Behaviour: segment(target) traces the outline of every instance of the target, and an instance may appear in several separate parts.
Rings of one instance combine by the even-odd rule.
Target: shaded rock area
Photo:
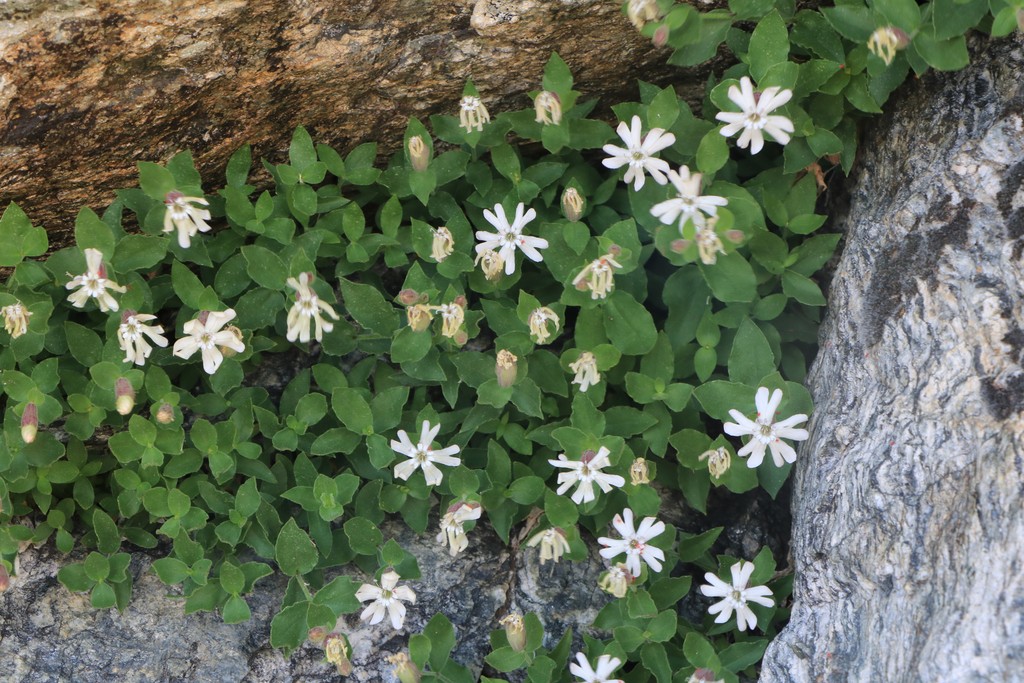
[[[454,114],[466,79],[472,78],[492,113],[531,106],[527,92],[539,89],[545,62],[557,50],[575,72],[583,99],[601,98],[605,105],[636,97],[636,79],[675,83],[700,99],[708,67],[687,73],[664,64],[670,50],[654,48],[620,12],[621,3],[608,0],[346,0],[342,2],[309,2],[298,0],[127,0],[97,3],[86,0],[4,0],[0,10],[0,203],[16,200],[59,247],[70,239],[74,216],[83,204],[99,210],[114,200],[112,190],[136,185],[136,161],[164,161],[182,149],[191,149],[209,188],[219,187],[226,158],[244,143],[252,143],[255,155],[280,159],[297,124],[308,126],[315,139],[345,151],[366,140],[379,140],[390,150],[403,135],[409,115]]]
[[[957,74],[930,74],[907,87],[864,141],[845,219],[846,244],[832,283],[819,356],[808,378],[817,407],[795,472],[793,551],[796,575],[792,621],[767,650],[761,682],[1024,681],[1024,439],[1024,185],[1024,47],[1017,36],[998,42],[977,41],[972,66]]]

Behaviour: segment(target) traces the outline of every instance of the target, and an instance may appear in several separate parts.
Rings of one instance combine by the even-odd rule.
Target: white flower
[[[579,384],[581,392],[586,392],[589,387],[601,381],[601,376],[598,371],[596,358],[591,352],[587,351],[582,353],[577,360],[569,365],[570,368],[575,374],[572,384]]]
[[[750,468],[758,467],[763,461],[766,448],[770,449],[776,467],[782,467],[784,462],[793,463],[797,456],[792,447],[780,439],[790,439],[796,441],[806,440],[809,436],[807,430],[793,427],[807,420],[807,414],[797,414],[773,424],[776,411],[782,399],[782,391],[777,389],[769,395],[769,389],[761,386],[756,393],[755,404],[757,411],[756,421],[748,418],[737,410],[733,409],[728,412],[736,422],[726,422],[723,426],[725,433],[731,436],[748,435],[752,437],[736,454],[741,457],[751,455],[746,464]]]
[[[742,77],[739,89],[734,85],[729,88],[728,95],[729,99],[743,110],[739,113],[719,112],[715,119],[728,123],[719,132],[728,138],[743,129],[743,132],[737,140],[737,147],[746,148],[749,144],[751,154],[757,154],[764,145],[763,131],[771,135],[774,140],[784,145],[790,140],[789,133],[793,133],[795,129],[791,120],[785,116],[777,115],[768,116],[770,112],[784,105],[791,99],[793,94],[792,90],[770,87],[760,93],[755,93],[751,80],[747,77]]]
[[[637,30],[641,30],[647,22],[653,21],[657,21],[661,16],[656,0],[629,0],[626,9],[628,17]]]
[[[211,375],[217,371],[224,358],[221,346],[239,352],[244,351],[245,347],[235,328],[222,329],[226,323],[235,318],[236,313],[232,308],[224,311],[201,311],[197,318],[186,322],[183,327],[183,332],[189,336],[176,340],[172,350],[173,355],[186,359],[191,357],[197,350],[201,351],[204,370]]]
[[[363,610],[359,619],[373,625],[382,622],[387,611],[394,629],[400,629],[403,625],[406,613],[406,608],[402,601],[415,604],[416,598],[415,593],[407,586],[396,586],[401,576],[392,570],[388,570],[381,577],[379,586],[366,583],[362,584],[356,592],[355,597],[361,602],[374,601]]]
[[[629,164],[623,180],[627,183],[634,182],[634,190],[638,191],[643,187],[645,180],[644,170],[648,171],[657,183],[663,185],[668,182],[664,174],[670,168],[668,162],[651,156],[675,143],[675,136],[671,133],[666,133],[662,128],[655,128],[650,131],[645,139],[641,139],[641,122],[639,116],[634,115],[629,126],[624,122],[620,122],[617,128],[617,133],[626,145],[626,149],[609,144],[604,145],[603,150],[612,156],[603,160],[603,165],[608,168],[616,169]]]
[[[634,582],[634,578],[631,572],[627,566],[620,562],[611,567],[600,576],[599,581],[599,587],[606,592],[618,598],[623,598],[626,594],[630,585]]]
[[[612,674],[622,663],[620,659],[606,655],[602,655],[597,659],[596,671],[590,664],[583,653],[576,653],[577,663],[570,663],[569,668],[571,673],[579,679],[577,683],[622,683],[622,680],[609,678]]]
[[[449,507],[440,521],[440,531],[436,538],[436,542],[446,544],[449,548],[450,556],[455,556],[468,547],[468,538],[463,527],[466,521],[481,519],[482,507],[476,503],[457,503]]]
[[[668,176],[677,191],[677,197],[655,204],[650,213],[669,226],[678,220],[680,232],[689,219],[699,228],[705,225],[705,216],[716,216],[718,207],[728,205],[728,200],[722,197],[710,195],[704,196],[700,195],[702,178],[702,174],[696,173],[692,174],[687,166],[683,165],[678,172],[669,169]]]
[[[697,245],[700,258],[703,264],[708,265],[714,265],[717,261],[717,253],[725,254],[723,244],[715,229],[715,225],[717,222],[717,216],[708,219],[706,225],[696,227],[695,240]]]
[[[439,263],[442,262],[454,252],[454,239],[452,234],[446,226],[441,226],[437,228],[432,228],[432,238],[431,255],[433,259]]]
[[[161,325],[152,325],[148,322],[157,319],[155,315],[138,313],[132,310],[125,310],[122,315],[122,321],[118,328],[117,335],[117,340],[121,350],[125,352],[124,362],[139,365],[144,365],[146,359],[151,355],[153,347],[144,338],[148,336],[151,341],[161,347],[167,347],[169,342],[167,338],[163,336],[164,330]]]
[[[177,240],[180,248],[189,248],[191,238],[199,232],[209,232],[212,228],[205,222],[212,217],[208,210],[195,207],[193,203],[208,206],[208,201],[201,197],[189,197],[178,191],[173,191],[166,194],[164,202],[166,209],[163,225],[163,232],[171,232],[177,229]]]
[[[460,101],[460,125],[465,128],[467,133],[471,133],[474,129],[482,131],[484,123],[490,122],[490,115],[485,107],[479,97],[466,95]]]
[[[572,486],[578,482],[578,487],[571,497],[574,503],[579,504],[594,501],[596,497],[593,486],[596,483],[604,493],[610,492],[613,488],[625,486],[625,479],[619,475],[605,474],[600,470],[611,465],[609,458],[610,452],[606,447],[602,446],[596,453],[590,449],[582,454],[580,461],[569,460],[564,453],[559,455],[557,460],[547,460],[552,466],[569,470],[559,474],[557,479],[559,486],[556,493],[560,495],[564,493]]]
[[[726,623],[735,609],[737,625],[740,631],[756,628],[757,618],[747,604],[749,600],[766,607],[773,606],[772,591],[765,586],[746,587],[755,567],[754,563],[747,561],[740,561],[731,566],[732,584],[727,583],[711,572],[705,573],[705,579],[711,585],[703,584],[700,588],[702,595],[723,599],[707,608],[710,615],[718,614],[715,623]]]
[[[516,208],[515,217],[511,225],[501,204],[495,204],[494,209],[495,213],[488,210],[483,211],[484,218],[499,232],[476,231],[475,237],[482,242],[474,248],[478,254],[486,250],[497,250],[505,263],[505,273],[509,275],[514,273],[516,266],[514,255],[517,247],[532,261],[541,262],[543,258],[538,249],[548,248],[548,241],[542,238],[523,235],[522,231],[526,224],[536,218],[536,211],[532,208],[524,213],[525,203],[519,203]]]
[[[126,292],[126,288],[107,278],[105,266],[103,264],[103,254],[99,250],[88,248],[84,250],[87,265],[87,272],[82,275],[76,276],[65,285],[68,290],[80,288],[67,297],[67,301],[77,308],[83,308],[90,298],[95,298],[99,307],[102,312],[117,311],[119,307],[117,302],[106,290],[110,289],[122,293]]]
[[[408,480],[417,468],[422,467],[427,485],[437,485],[441,483],[443,476],[441,470],[433,463],[437,463],[449,466],[457,466],[462,461],[456,457],[450,457],[460,452],[460,447],[456,445],[447,447],[436,451],[431,448],[434,439],[440,430],[440,423],[432,428],[428,420],[424,420],[418,445],[414,445],[404,430],[398,430],[398,441],[392,440],[389,446],[399,454],[407,456],[410,460],[402,462],[395,466],[394,474],[399,479]]]
[[[657,521],[655,517],[645,517],[634,531],[633,511],[626,507],[621,515],[616,515],[611,523],[620,536],[620,540],[607,537],[599,537],[598,542],[606,547],[599,551],[602,557],[610,559],[623,553],[627,554],[625,564],[635,577],[641,574],[641,559],[656,572],[661,571],[665,556],[662,550],[652,545],[648,545],[650,540],[664,532],[666,527],[664,522]]]
[[[535,99],[535,106],[536,122],[546,125],[558,125],[562,117],[562,112],[560,98],[556,93],[544,90],[540,92]]]
[[[550,528],[534,535],[527,542],[527,546],[534,547],[540,544],[540,561],[542,565],[548,560],[558,563],[562,555],[570,550],[570,546],[563,531],[557,528]]]
[[[29,318],[33,315],[19,300],[14,303],[0,308],[0,315],[3,315],[5,329],[13,339],[19,337],[28,332]]]
[[[553,334],[557,334],[560,326],[560,321],[558,316],[550,307],[540,307],[533,310],[530,315],[528,323],[531,335],[537,344],[544,344],[551,338]],[[549,331],[548,323],[553,323],[554,329]]]
[[[421,332],[426,330],[432,322],[433,316],[433,307],[425,304],[417,304],[407,307],[407,318],[409,326],[416,332]]]
[[[572,284],[578,289],[582,291],[590,290],[592,300],[607,298],[608,293],[614,289],[614,270],[623,268],[615,259],[613,253],[610,252],[586,265],[580,273],[573,279]]]
[[[295,301],[287,316],[287,330],[286,337],[288,341],[293,342],[297,339],[302,342],[310,342],[310,321],[314,322],[315,332],[315,338],[318,342],[322,341],[323,333],[333,331],[333,325],[322,317],[321,310],[335,320],[341,319],[331,306],[320,300],[310,286],[314,277],[313,273],[304,272],[299,275],[298,280],[288,277],[285,283],[296,292]]]

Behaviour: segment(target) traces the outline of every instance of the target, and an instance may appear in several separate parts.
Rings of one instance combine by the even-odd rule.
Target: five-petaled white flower
[[[671,133],[666,133],[662,128],[653,128],[643,140],[640,116],[633,115],[630,127],[624,122],[620,122],[616,131],[626,145],[625,149],[608,143],[602,149],[611,156],[603,160],[603,165],[608,168],[616,169],[629,164],[623,180],[627,183],[634,182],[634,190],[639,191],[645,183],[645,169],[659,185],[668,183],[665,174],[670,168],[668,162],[651,156],[675,143],[675,136]]]
[[[436,538],[436,542],[447,544],[451,556],[455,556],[468,547],[468,538],[463,527],[467,521],[481,519],[482,507],[477,503],[456,503],[450,506],[440,521],[440,531]]]
[[[610,451],[602,445],[598,451],[588,450],[583,453],[579,461],[569,460],[564,453],[559,455],[557,459],[547,460],[552,466],[569,470],[559,474],[557,478],[559,485],[556,493],[562,495],[572,486],[578,482],[578,487],[571,497],[574,503],[580,504],[593,501],[597,498],[592,485],[596,483],[605,494],[615,488],[624,486],[625,480],[622,476],[603,473],[602,469],[611,465],[609,458]]]
[[[151,355],[153,347],[146,340],[147,335],[155,345],[162,347],[168,346],[168,339],[163,336],[164,330],[162,326],[149,324],[153,320],[158,318],[153,314],[141,314],[129,309],[124,311],[122,315],[122,321],[118,328],[117,335],[117,340],[121,350],[125,352],[124,362],[139,365],[144,365],[146,359]]]
[[[542,238],[524,235],[522,233],[524,226],[538,216],[533,208],[525,211],[525,203],[519,203],[516,208],[514,219],[510,225],[502,204],[495,204],[494,211],[484,210],[483,214],[486,220],[497,229],[497,232],[478,231],[474,234],[480,242],[475,248],[477,254],[490,250],[496,250],[504,261],[505,273],[510,276],[516,269],[515,252],[517,246],[531,261],[540,262],[544,259],[538,249],[548,248],[548,241]]]
[[[727,583],[711,572],[705,573],[705,580],[709,582],[699,588],[704,596],[723,598],[708,608],[709,614],[717,614],[715,623],[726,623],[735,609],[737,625],[740,631],[756,628],[757,619],[747,602],[754,602],[766,607],[773,606],[772,591],[765,586],[746,586],[756,566],[750,561],[738,561],[731,566],[732,583]]]
[[[792,97],[793,91],[772,86],[759,93],[754,92],[752,81],[746,76],[741,79],[739,89],[734,85],[729,88],[728,96],[731,101],[741,108],[742,112],[719,112],[715,119],[728,123],[719,131],[723,136],[730,137],[741,130],[744,130],[737,141],[737,147],[746,148],[749,144],[751,154],[756,154],[763,148],[764,142],[763,132],[770,134],[775,141],[783,145],[788,143],[795,129],[791,119],[780,115],[769,115],[770,112],[786,104]]]
[[[490,116],[486,108],[479,97],[470,95],[466,95],[460,101],[460,124],[469,134],[474,130],[482,131],[484,123],[490,122]]]
[[[794,426],[807,420],[807,414],[796,414],[779,422],[773,422],[776,411],[783,397],[782,391],[777,389],[769,395],[769,388],[760,386],[755,397],[755,404],[757,411],[757,420],[751,420],[737,410],[731,409],[728,414],[737,422],[726,422],[723,426],[725,433],[731,436],[748,435],[752,437],[736,454],[741,457],[750,455],[746,465],[750,468],[756,468],[763,462],[766,449],[770,449],[776,467],[782,467],[784,462],[793,463],[796,458],[796,450],[780,439],[790,439],[796,441],[806,440],[809,436],[807,430]]]
[[[107,290],[111,290],[121,293],[127,292],[126,288],[107,278],[106,269],[103,263],[103,254],[98,249],[86,248],[84,253],[87,264],[87,272],[74,278],[65,285],[68,290],[80,288],[67,297],[67,301],[77,308],[83,308],[90,298],[95,298],[99,307],[102,312],[117,311],[119,307],[118,303]]]
[[[571,383],[578,384],[581,392],[586,392],[590,386],[597,384],[601,380],[601,376],[598,370],[596,358],[592,352],[586,351],[581,353],[577,360],[569,364],[569,368],[576,374]]]
[[[654,205],[650,213],[669,226],[678,220],[680,233],[688,220],[692,221],[698,228],[704,226],[706,221],[705,215],[716,216],[718,207],[726,206],[729,202],[726,198],[712,195],[700,196],[702,173],[691,173],[687,165],[682,165],[678,172],[669,169],[668,176],[677,191],[677,196]]]
[[[534,535],[527,542],[527,546],[534,547],[540,544],[540,562],[542,566],[547,560],[551,560],[557,564],[563,554],[571,549],[564,532],[559,528],[549,528]]]
[[[232,308],[224,311],[201,311],[196,319],[186,322],[183,327],[183,332],[189,336],[176,340],[172,350],[173,355],[186,359],[191,357],[196,351],[201,351],[204,370],[209,374],[214,374],[220,366],[224,357],[221,346],[239,352],[246,350],[237,328],[221,329],[230,321],[235,318],[236,313]]]
[[[13,340],[27,333],[29,324],[29,318],[33,315],[19,300],[14,303],[0,308],[0,314],[4,319],[4,327]]]
[[[577,663],[570,663],[569,668],[571,673],[579,679],[577,683],[622,683],[622,680],[609,678],[622,663],[619,659],[606,654],[599,657],[597,661],[596,669],[592,667],[583,653],[576,653]]]
[[[359,619],[373,625],[382,622],[387,611],[393,628],[400,629],[403,625],[406,613],[406,608],[402,601],[415,604],[416,598],[415,593],[407,586],[396,586],[401,576],[393,570],[390,569],[382,574],[379,586],[367,583],[362,584],[356,592],[355,597],[361,602],[374,601],[364,609]]]
[[[631,508],[625,508],[622,514],[613,518],[612,525],[620,535],[621,539],[613,539],[609,537],[599,537],[598,542],[606,547],[599,551],[602,557],[610,559],[623,553],[627,554],[625,564],[635,577],[641,574],[641,559],[655,572],[661,571],[665,555],[661,549],[649,544],[649,540],[665,532],[665,522],[657,521],[655,517],[645,517],[634,530],[634,517]]]
[[[454,445],[438,450],[432,450],[432,444],[442,425],[431,426],[428,420],[423,420],[419,443],[414,445],[404,430],[398,430],[398,441],[392,440],[390,446],[394,451],[409,458],[395,466],[394,473],[397,478],[407,481],[417,468],[422,468],[427,485],[437,485],[441,483],[443,476],[442,472],[434,463],[450,466],[456,466],[460,464],[460,458],[451,457],[460,452],[460,446]]]
[[[167,193],[164,200],[166,211],[163,224],[163,233],[177,231],[177,240],[180,248],[189,248],[191,238],[199,232],[209,232],[212,228],[205,222],[212,217],[208,210],[194,206],[193,203],[208,206],[209,202],[201,197],[189,197],[176,190]]]
[[[614,269],[621,269],[622,265],[615,260],[614,256],[617,255],[614,250],[588,263],[573,280],[572,284],[580,291],[590,290],[592,299],[604,299],[614,289]]]
[[[318,342],[322,341],[324,332],[331,332],[334,325],[324,319],[320,312],[326,313],[335,320],[340,320],[339,316],[330,305],[320,300],[310,285],[314,277],[313,273],[304,272],[299,275],[298,280],[288,277],[285,283],[296,292],[295,301],[290,310],[287,317],[287,330],[286,337],[288,341],[293,342],[297,339],[302,342],[309,342],[311,337],[310,332],[310,321],[314,322],[315,332],[314,337]]]

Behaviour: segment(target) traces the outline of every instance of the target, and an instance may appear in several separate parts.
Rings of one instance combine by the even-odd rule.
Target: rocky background
[[[790,624],[768,649],[761,682],[1024,681],[1024,418],[1024,260],[1024,97],[1022,40],[1016,35],[1002,42],[976,41],[971,67],[957,74],[930,74],[906,87],[864,139],[845,217],[837,221],[847,238],[829,293],[828,317],[821,330],[821,349],[808,381],[817,406],[797,468],[793,495],[795,604]]]

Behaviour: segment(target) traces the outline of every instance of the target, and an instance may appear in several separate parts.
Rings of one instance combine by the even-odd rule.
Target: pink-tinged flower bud
[[[414,170],[418,172],[423,172],[428,168],[430,157],[430,150],[420,135],[410,137],[407,145],[407,149],[410,162]]]
[[[11,582],[10,575],[5,567],[1,561],[0,563],[0,593],[2,593],[9,589]]]
[[[319,644],[323,643],[327,635],[326,629],[322,627],[316,627],[309,630],[307,636],[309,641],[315,644]]]
[[[608,250],[608,254],[613,257],[619,256],[622,252],[622,248],[616,244],[612,244]]]
[[[387,660],[395,667],[393,671],[394,676],[402,683],[420,683],[422,675],[420,669],[411,661],[406,653],[402,652],[391,656]]]
[[[454,299],[454,303],[460,307],[465,308],[468,302],[466,297],[463,295],[459,295]]]
[[[670,245],[670,249],[675,253],[681,253],[688,249],[691,244],[690,240],[681,239],[677,239],[672,241]]]
[[[38,430],[38,413],[36,403],[29,402],[25,407],[21,419],[21,436],[24,443],[30,444],[35,441]]]
[[[525,651],[526,641],[526,634],[524,622],[522,615],[515,613],[510,613],[500,620],[499,624],[503,626],[510,646],[513,650],[520,652]]]
[[[175,419],[174,407],[171,404],[164,402],[158,408],[155,416],[157,421],[161,424],[171,424]]]
[[[117,379],[115,384],[116,410],[121,415],[127,415],[131,413],[134,408],[136,395],[131,383],[127,379],[122,377]]]
[[[505,388],[511,387],[515,382],[518,372],[517,362],[518,358],[513,354],[507,350],[503,350],[498,351],[495,369],[498,386]]]
[[[733,229],[729,229],[725,234],[726,238],[731,242],[735,244],[739,244],[743,242],[746,237],[744,231]]]
[[[662,47],[667,43],[669,36],[669,28],[665,24],[656,29],[652,38],[653,45],[656,47]]]
[[[468,333],[464,331],[459,331],[454,335],[453,339],[455,343],[459,346],[465,345],[468,341]]]
[[[419,302],[420,298],[420,294],[415,290],[410,288],[406,288],[399,291],[398,298],[400,303],[405,306],[410,306]]]
[[[338,633],[330,633],[325,636],[324,643],[325,658],[329,663],[334,664],[339,675],[343,676],[347,676],[351,674],[353,669],[352,663],[349,659],[350,649],[344,637]]]
[[[722,682],[711,669],[703,668],[697,668],[687,681],[687,683],[720,683]]]
[[[566,219],[574,222],[579,221],[583,214],[585,207],[585,201],[583,197],[576,188],[571,186],[564,189],[561,199],[561,208]]]

